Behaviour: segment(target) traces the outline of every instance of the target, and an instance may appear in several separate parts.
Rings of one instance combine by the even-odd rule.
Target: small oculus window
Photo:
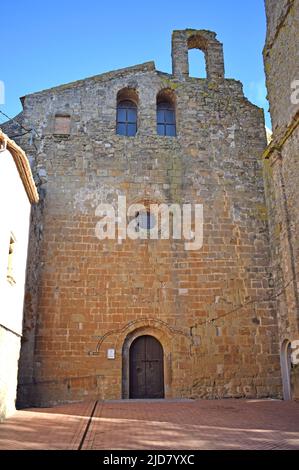
[[[156,224],[156,220],[155,216],[148,211],[147,212],[143,212],[139,213],[136,214],[137,224],[137,231],[141,230],[145,230],[149,231],[154,228]]]

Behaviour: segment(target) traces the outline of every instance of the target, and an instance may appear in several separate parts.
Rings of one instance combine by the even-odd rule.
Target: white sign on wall
[[[110,359],[115,359],[115,349],[108,349],[107,352],[107,358]]]

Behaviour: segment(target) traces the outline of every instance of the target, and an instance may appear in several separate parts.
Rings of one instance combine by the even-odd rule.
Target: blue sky
[[[157,69],[171,73],[171,33],[173,29],[193,28],[198,29],[209,29],[217,32],[218,38],[224,45],[226,77],[243,81],[246,96],[254,103],[268,110],[268,104],[265,98],[266,94],[262,54],[265,38],[265,16],[263,0],[138,0],[96,0],[73,1],[67,0],[38,1],[30,0],[12,2],[3,2],[1,9],[1,33],[2,41],[0,79],[5,84],[5,104],[0,104],[0,109],[11,117],[21,111],[20,96],[65,83],[112,70],[148,61],[154,59]],[[190,52],[191,74],[196,76],[196,53]],[[270,128],[270,119],[266,113],[266,123]],[[0,124],[5,119],[0,114]]]

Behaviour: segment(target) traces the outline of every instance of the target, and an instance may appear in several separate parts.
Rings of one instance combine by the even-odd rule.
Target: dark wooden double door
[[[164,398],[164,378],[163,355],[163,349],[159,341],[154,337],[146,335],[137,338],[132,344],[130,348],[130,398],[135,399],[155,399]]]

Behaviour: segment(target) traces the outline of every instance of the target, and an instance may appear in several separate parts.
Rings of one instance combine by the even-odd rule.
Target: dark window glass
[[[137,129],[136,128],[136,124],[132,124],[128,123],[127,126],[127,134],[125,135],[131,136],[135,136],[136,134]]]
[[[122,135],[126,135],[126,126],[127,125],[118,123],[117,126],[117,134]]]
[[[117,120],[116,133],[120,135],[129,136],[135,136],[137,131],[137,106],[131,101],[125,100],[127,101],[122,101],[118,104],[117,111]]]
[[[119,122],[125,122],[126,120],[126,110],[124,109],[119,108],[118,111],[118,116],[117,118]]]
[[[158,124],[157,127],[157,131],[158,135],[160,135],[164,136],[165,134],[165,128],[164,124],[162,125],[163,124]]]
[[[165,135],[170,136],[175,136],[176,134],[175,129],[175,125],[166,125],[166,131]]]
[[[141,213],[137,213],[136,218],[137,218],[137,222],[136,231],[139,231],[140,229],[147,230],[151,230],[155,227],[156,223],[156,220],[154,215],[149,212],[143,212]]]
[[[128,109],[127,112],[127,121],[130,123],[136,123],[136,115],[137,117],[136,109]]]
[[[175,122],[174,112],[173,110],[169,111],[171,110],[166,110],[165,113],[165,121],[170,124],[174,124]]]
[[[172,104],[167,102],[158,103],[157,108],[157,131],[158,135],[167,136],[176,136],[175,110]]]
[[[159,110],[158,108],[157,113],[157,120],[158,124],[159,122],[163,122],[164,124],[164,110]]]

